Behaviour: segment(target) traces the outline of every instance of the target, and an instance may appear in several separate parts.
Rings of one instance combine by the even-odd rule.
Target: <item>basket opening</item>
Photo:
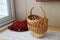
[[[27,17],[31,20],[38,20],[42,17],[40,17],[36,15],[30,15]]]

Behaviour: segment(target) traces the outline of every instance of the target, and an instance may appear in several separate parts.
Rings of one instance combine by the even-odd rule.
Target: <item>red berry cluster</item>
[[[27,24],[27,20],[19,21],[18,20],[14,22],[11,26],[12,27],[8,27],[8,28],[13,30],[16,31],[27,31],[28,29]]]

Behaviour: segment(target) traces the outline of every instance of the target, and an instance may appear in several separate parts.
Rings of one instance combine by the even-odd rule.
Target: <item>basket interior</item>
[[[30,15],[27,17],[31,20],[38,20],[42,17],[40,17],[36,15]]]

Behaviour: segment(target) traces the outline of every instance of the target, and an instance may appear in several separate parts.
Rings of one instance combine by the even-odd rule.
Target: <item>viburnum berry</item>
[[[27,20],[19,21],[17,20],[12,24],[11,29],[12,29],[16,31],[27,31],[28,29],[27,24]]]

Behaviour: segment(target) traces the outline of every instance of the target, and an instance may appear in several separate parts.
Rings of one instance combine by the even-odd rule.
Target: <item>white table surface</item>
[[[8,40],[60,40],[60,32],[49,30],[47,32],[45,37],[43,38],[37,38],[33,37],[29,31],[23,32],[14,32],[7,29],[7,30],[1,33],[0,34],[0,38],[4,38]]]

